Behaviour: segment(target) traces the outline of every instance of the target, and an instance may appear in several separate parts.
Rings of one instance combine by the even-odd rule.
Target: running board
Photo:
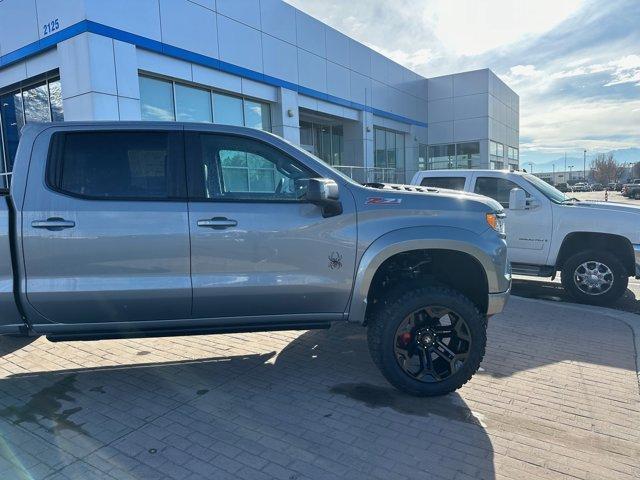
[[[101,340],[110,339],[143,338],[219,334],[295,330],[303,330],[326,329],[330,328],[331,323],[326,321],[317,321],[315,322],[304,322],[244,325],[232,325],[203,327],[179,329],[175,328],[155,329],[136,331],[118,331],[86,332],[51,334],[45,336],[50,342]]]
[[[511,266],[513,274],[530,276],[547,277],[551,277],[555,275],[556,270],[554,266],[546,266],[534,265],[518,263],[512,263]]]

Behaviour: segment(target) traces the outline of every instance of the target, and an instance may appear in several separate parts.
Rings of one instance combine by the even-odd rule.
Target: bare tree
[[[596,181],[605,185],[616,180],[620,174],[617,164],[612,153],[607,154],[598,154],[591,164],[591,168],[593,176]]]

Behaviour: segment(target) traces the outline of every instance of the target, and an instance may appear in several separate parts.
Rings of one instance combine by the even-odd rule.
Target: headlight
[[[505,225],[504,218],[505,220],[505,213],[486,213],[486,221],[488,225],[502,236],[506,236]]]

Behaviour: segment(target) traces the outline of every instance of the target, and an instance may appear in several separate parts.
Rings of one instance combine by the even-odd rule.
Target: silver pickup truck
[[[23,131],[14,166],[11,186],[0,203],[0,247],[4,261],[0,262],[0,335],[46,335],[50,341],[86,340],[274,330],[326,328],[333,322],[349,321],[367,326],[370,354],[387,379],[398,388],[415,395],[439,395],[457,389],[476,373],[485,351],[487,317],[501,311],[509,295],[511,277],[506,255],[501,205],[486,197],[419,187],[356,184],[315,157],[269,133],[245,128],[203,124],[94,122],[29,125]]]

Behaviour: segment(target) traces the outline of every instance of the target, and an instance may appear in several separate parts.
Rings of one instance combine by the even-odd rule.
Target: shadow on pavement
[[[12,353],[28,345],[37,339],[39,337],[31,336],[33,337],[11,336],[4,336],[0,335],[0,358],[5,355]]]
[[[0,460],[10,458],[10,471],[16,477],[27,474],[36,479],[57,470],[67,478],[87,478],[108,468],[117,477],[118,468],[139,479],[161,476],[187,477],[190,473],[188,466],[200,462],[202,478],[232,478],[237,475],[232,466],[248,468],[237,460],[243,458],[251,468],[290,479],[313,478],[385,479],[404,478],[453,478],[457,475],[494,479],[493,447],[481,422],[457,393],[434,399],[411,398],[389,387],[369,358],[363,328],[339,324],[332,329],[304,332],[278,354],[244,355],[193,361],[129,365],[18,375],[0,381],[0,432],[6,448],[0,448]],[[31,450],[41,452],[48,465],[39,474],[27,452],[19,446],[28,440]]]

